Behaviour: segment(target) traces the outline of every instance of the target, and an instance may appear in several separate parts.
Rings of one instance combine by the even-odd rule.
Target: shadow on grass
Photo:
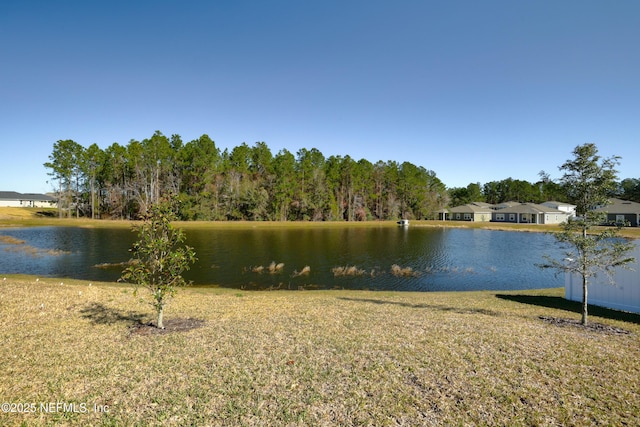
[[[552,296],[518,295],[496,294],[497,298],[525,304],[534,305],[562,310],[580,314],[582,311],[582,306],[580,302],[571,301],[562,297]],[[615,320],[638,324],[640,324],[640,314],[619,311],[597,306],[588,305],[588,311],[589,315]]]
[[[348,301],[368,303],[383,305],[395,305],[409,308],[424,309],[430,309],[463,314],[483,314],[493,316],[499,315],[499,313],[495,311],[484,309],[469,308],[453,307],[444,305],[422,304],[415,304],[403,302],[376,299],[360,298],[338,297],[338,299]]]
[[[100,303],[95,302],[80,310],[82,317],[91,321],[92,323],[100,325],[105,325],[119,323],[126,323],[130,325],[136,325],[143,324],[144,314],[131,312],[125,312],[112,308],[107,307]]]

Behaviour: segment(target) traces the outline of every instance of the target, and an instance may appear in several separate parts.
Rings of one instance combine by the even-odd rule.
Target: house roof
[[[609,204],[605,206],[600,207],[593,210],[600,212],[606,212],[612,214],[640,214],[640,203],[613,198],[609,200]]]
[[[12,191],[0,191],[0,200],[18,200],[49,201],[56,201],[53,197],[43,194],[33,193],[20,193]]]
[[[496,205],[496,209],[501,209],[506,207],[510,207],[517,206],[522,204],[521,202],[511,201],[507,201]]]
[[[469,204],[474,205],[483,208],[493,208],[496,206],[494,205],[489,203],[483,202],[472,202]]]
[[[15,192],[11,191],[0,191],[0,199],[7,200],[19,200],[20,198],[20,193]]]
[[[473,204],[464,204],[466,205],[457,206],[453,208],[449,209],[449,212],[454,213],[491,213],[493,210],[488,207],[484,207]]]
[[[524,213],[535,214],[545,213],[554,214],[561,214],[566,215],[567,211],[562,211],[550,205],[555,204],[566,206],[575,207],[575,205],[559,202],[545,202],[545,204],[524,203],[512,201],[508,201],[497,205],[481,202],[475,202],[450,208],[448,212],[455,213],[491,213],[495,212],[506,213],[516,213],[520,214]]]
[[[546,206],[541,205],[532,203],[521,203],[521,204],[505,207],[497,210],[498,213],[536,214],[546,213],[553,214],[561,214],[565,215],[568,213],[557,209]]]
[[[568,203],[555,201],[547,201],[540,204],[542,205],[552,207],[557,207],[562,206],[575,208],[577,206],[576,205]]]

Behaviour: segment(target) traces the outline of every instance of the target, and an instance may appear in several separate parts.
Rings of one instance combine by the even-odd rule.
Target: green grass
[[[563,300],[561,289],[515,292],[410,293],[354,291],[299,291],[245,292],[216,288],[186,288],[170,303],[165,313],[165,320],[190,319],[204,320],[203,326],[188,331],[157,334],[134,333],[132,327],[155,319],[149,307],[133,296],[130,286],[62,279],[9,276],[0,282],[0,361],[0,395],[3,401],[17,404],[55,402],[85,404],[88,413],[0,413],[0,425],[295,425],[636,425],[640,424],[640,316],[601,309],[592,311],[591,321],[630,331],[626,334],[604,333],[569,325],[561,326],[541,320],[540,316],[579,319],[579,305]],[[108,406],[108,412],[93,412],[93,405]]]

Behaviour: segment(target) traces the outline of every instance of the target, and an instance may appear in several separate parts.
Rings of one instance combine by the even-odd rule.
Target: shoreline
[[[281,221],[177,221],[173,223],[178,227],[186,229],[194,228],[215,229],[265,229],[288,228],[327,228],[344,227],[365,228],[398,227],[397,221],[371,221],[353,222],[341,221],[323,222]],[[14,215],[16,216],[5,215],[4,210],[0,210],[0,230],[4,228],[35,227],[69,227],[92,228],[131,228],[137,225],[141,221],[130,220],[42,217]],[[541,233],[553,233],[561,231],[560,227],[556,224],[550,225],[540,224],[536,225],[528,224],[484,222],[427,220],[411,220],[408,228],[420,227],[425,228],[458,229],[478,229],[500,231],[532,232]],[[625,227],[620,230],[620,237],[640,239],[640,227]],[[21,208],[5,208],[9,209],[23,209]]]
[[[178,292],[189,290],[208,292],[220,291],[225,292],[248,293],[293,293],[326,292],[347,293],[351,292],[360,293],[369,293],[378,295],[395,294],[405,295],[414,294],[434,295],[440,294],[498,293],[560,292],[564,295],[564,286],[539,287],[523,289],[479,289],[457,290],[410,290],[338,287],[323,288],[312,285],[292,287],[258,287],[254,286],[236,287],[227,286],[217,283],[198,283],[180,287]],[[0,273],[0,283],[12,281],[23,281],[35,284],[58,284],[63,283],[67,285],[88,286],[103,286],[121,289],[135,288],[135,284],[127,282],[98,280],[69,277],[16,273]]]

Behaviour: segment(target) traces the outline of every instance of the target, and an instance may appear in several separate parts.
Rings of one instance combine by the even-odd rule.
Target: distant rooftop
[[[26,200],[39,201],[55,201],[55,198],[48,195],[36,193],[20,193],[12,191],[0,191],[0,200],[21,200],[28,201]]]

